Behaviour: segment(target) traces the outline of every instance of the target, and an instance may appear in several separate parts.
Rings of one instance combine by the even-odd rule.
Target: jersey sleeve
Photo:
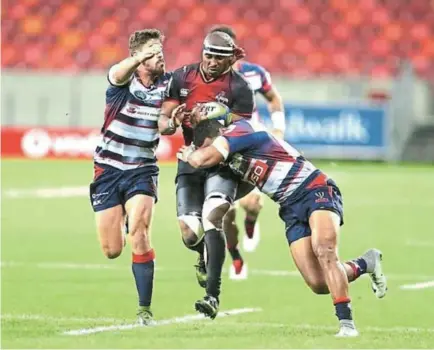
[[[178,102],[181,102],[181,90],[183,85],[184,77],[183,69],[177,69],[172,75],[169,81],[165,91],[165,98],[166,100],[170,100]]]
[[[252,148],[254,148],[264,143],[267,139],[267,135],[266,131],[254,131],[250,124],[247,122],[242,122],[240,123],[233,123],[226,129],[222,135],[223,138],[225,138],[229,145],[229,156],[234,153],[240,152]]]
[[[271,90],[272,88],[271,74],[262,67],[260,67],[261,85],[261,89],[260,87],[259,91],[261,94],[265,94]]]
[[[117,63],[116,65],[113,65],[109,70],[107,74],[107,79],[110,85],[114,87],[117,87],[122,88],[128,86],[133,78],[133,75],[132,75],[125,81],[117,84],[115,83],[114,82],[113,76],[115,71],[117,67]]]
[[[254,97],[253,92],[250,88],[248,84],[241,76],[237,76],[234,80],[232,88],[234,100],[231,110],[232,113],[239,115],[246,118],[251,118],[254,107]]]

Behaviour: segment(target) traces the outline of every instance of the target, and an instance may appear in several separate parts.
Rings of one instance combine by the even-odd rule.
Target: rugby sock
[[[229,246],[227,247],[233,261],[234,260],[242,260],[242,258],[239,251],[238,246],[234,246],[234,247]]]
[[[154,265],[155,253],[153,249],[144,254],[140,255],[132,253],[132,269],[135,280],[139,298],[139,306],[149,307],[151,303],[153,289],[154,271]]]
[[[207,294],[212,296],[218,298],[220,292],[221,282],[221,278],[222,270],[225,259],[226,249],[226,245],[224,233],[220,230],[212,229],[205,232],[205,237],[204,237],[207,253],[207,283],[206,290]]]
[[[251,239],[253,237],[255,225],[257,220],[257,215],[246,214],[246,216],[244,222],[245,230],[248,237],[249,238]]]
[[[350,299],[346,297],[341,297],[343,298],[338,298],[334,299],[334,303],[336,315],[337,316],[339,320],[352,320],[352,313]]]
[[[354,273],[354,279],[355,279],[364,274],[367,272],[367,263],[364,258],[361,257],[347,262],[346,262],[352,269]]]

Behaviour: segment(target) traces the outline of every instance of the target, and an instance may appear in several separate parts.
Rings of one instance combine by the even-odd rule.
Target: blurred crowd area
[[[365,75],[377,77],[390,77],[396,74],[400,61],[408,59],[412,62],[415,72],[424,80],[434,81],[434,0],[140,0],[2,0],[2,67],[14,69],[55,70],[104,70],[111,64],[125,57],[128,53],[128,38],[130,33],[139,29],[155,27],[163,31],[166,37],[166,60],[170,69],[198,60],[204,34],[213,24],[228,24],[236,30],[239,44],[246,49],[248,60],[260,63],[273,73],[283,76],[352,75]]]

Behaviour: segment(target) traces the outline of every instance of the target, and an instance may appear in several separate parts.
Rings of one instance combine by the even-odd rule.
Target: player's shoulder
[[[166,72],[158,78],[158,83],[163,85],[167,84],[170,80],[173,74],[173,72]]]
[[[195,72],[199,71],[199,69],[200,63],[192,63],[194,64],[185,65],[177,69],[173,72],[173,75],[179,75],[184,76],[191,72]]]
[[[264,67],[258,64],[247,61],[243,61],[239,63],[239,67],[238,68],[239,72],[246,76],[258,74],[265,74],[267,71]]]
[[[225,134],[242,134],[254,132],[254,129],[250,121],[247,120],[243,118],[236,121],[229,125],[225,130]]]
[[[232,77],[232,81],[233,81],[236,88],[245,87],[249,89],[250,91],[250,86],[248,82],[245,78],[243,74],[240,73],[240,72],[233,69],[232,69],[231,73]]]

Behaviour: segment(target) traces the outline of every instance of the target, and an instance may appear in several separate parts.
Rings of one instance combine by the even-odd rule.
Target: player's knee
[[[102,248],[102,250],[105,256],[109,259],[114,259],[120,256],[122,252],[122,245],[103,245]]]
[[[334,240],[330,239],[324,239],[326,240],[321,240],[313,244],[313,251],[321,265],[328,265],[334,263],[339,260],[338,259],[338,258],[336,250],[336,246]]]
[[[204,222],[204,227],[205,231],[216,228],[221,229],[222,227],[223,219],[226,214],[231,206],[229,199],[226,195],[218,193],[211,193],[205,200],[203,207],[202,215]]]
[[[236,211],[235,207],[232,206],[228,211],[224,217],[224,224],[234,224],[236,220]]]
[[[308,285],[312,291],[316,294],[322,295],[325,294],[329,294],[329,290],[325,281],[324,280],[314,279],[309,279],[307,282]]]
[[[203,234],[202,224],[200,218],[196,216],[192,215],[183,215],[178,218],[179,226],[181,231],[182,239],[184,243],[187,247],[191,247],[197,244],[200,239],[202,238]]]
[[[256,193],[251,193],[248,195],[240,201],[240,205],[249,213],[258,213],[262,210],[263,204],[262,199],[260,195]]]

